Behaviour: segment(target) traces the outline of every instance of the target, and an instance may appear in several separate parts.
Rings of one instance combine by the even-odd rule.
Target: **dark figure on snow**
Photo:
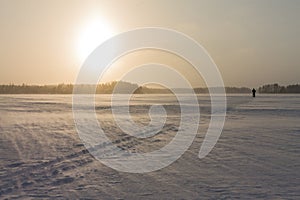
[[[255,97],[255,95],[256,91],[253,87],[252,92],[253,97]]]

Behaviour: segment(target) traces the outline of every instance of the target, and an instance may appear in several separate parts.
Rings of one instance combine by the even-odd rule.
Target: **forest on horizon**
[[[28,85],[24,84],[20,85],[10,84],[5,85],[0,85],[0,94],[72,94],[74,86],[73,84],[44,85]],[[172,93],[171,89],[159,88],[153,88],[145,86],[140,86],[137,84],[126,82],[120,81],[122,82],[113,81],[113,82],[98,84],[96,87],[96,94],[112,94],[117,84],[118,86],[118,93],[128,93],[128,91],[134,91],[135,94],[165,94]],[[274,84],[269,84],[261,86],[257,89],[259,93],[300,93],[300,85],[298,84],[291,85],[285,86],[281,86],[276,83]],[[251,89],[246,87],[225,87],[226,93],[251,93]],[[77,85],[77,89],[83,94],[87,94],[94,93],[94,85]],[[199,87],[194,88],[195,93],[200,94],[204,94],[209,92],[209,88]],[[178,93],[189,93],[189,90],[182,88],[173,88]],[[219,88],[210,88],[217,93]]]

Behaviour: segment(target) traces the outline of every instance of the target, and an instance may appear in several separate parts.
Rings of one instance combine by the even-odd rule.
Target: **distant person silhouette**
[[[252,94],[254,98],[255,96],[256,91],[254,87],[252,90]]]

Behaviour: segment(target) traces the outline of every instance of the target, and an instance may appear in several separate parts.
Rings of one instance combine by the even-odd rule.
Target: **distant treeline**
[[[264,85],[258,88],[259,93],[300,93],[300,85],[298,84],[291,85],[285,86],[280,86],[280,85],[276,83],[274,84],[270,84]]]
[[[118,85],[118,89],[116,93],[128,93],[128,91],[133,91],[137,94],[150,93],[148,94],[155,93],[170,93],[169,89],[160,89],[144,87],[141,87],[136,84],[125,82],[118,82],[114,81],[114,82],[99,84],[96,87],[96,93],[95,91],[95,85],[81,84],[76,86],[77,92],[84,94],[97,93],[95,94],[112,94],[117,84]],[[39,85],[28,85],[24,84],[20,85],[11,84],[7,85],[0,85],[0,94],[73,94],[74,85],[72,84],[46,85],[41,86]]]
[[[226,94],[227,93],[251,93],[251,89],[249,88],[243,87],[237,88],[239,87],[225,87]],[[198,94],[202,94],[209,93],[209,89],[207,88],[193,88],[194,92]],[[217,87],[212,87],[214,88],[210,88],[210,91],[214,93],[221,93],[223,92],[223,88]],[[182,88],[176,88],[175,91],[179,93],[189,93],[190,91],[186,89]]]
[[[153,88],[142,86],[135,84],[121,81],[121,82],[113,81],[115,82],[104,83],[96,85],[96,93],[95,90],[95,85],[77,85],[76,89],[80,93],[84,94],[86,93],[107,94],[112,94],[116,86],[118,85],[118,89],[116,93],[127,93],[130,91],[134,91],[135,94],[164,94],[171,93],[171,90],[167,89],[159,88]],[[42,86],[38,85],[28,85],[24,84],[20,85],[9,84],[7,85],[0,85],[0,94],[73,94],[74,85],[72,84],[46,85]],[[300,85],[279,86],[278,84],[270,84],[259,87],[258,91],[261,93],[300,93]],[[251,93],[251,89],[246,87],[225,87],[226,93]],[[208,88],[194,88],[195,93],[201,94],[202,93],[209,93]],[[173,89],[178,93],[189,93],[190,91],[186,89],[182,88],[177,88]],[[221,88],[209,88],[214,92],[222,91]]]

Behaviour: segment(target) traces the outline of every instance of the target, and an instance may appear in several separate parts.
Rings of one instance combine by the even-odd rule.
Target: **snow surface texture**
[[[234,95],[228,96],[228,108],[225,126],[218,142],[209,155],[202,159],[198,159],[198,152],[206,132],[210,117],[210,106],[209,95],[198,95],[201,114],[200,128],[192,145],[179,159],[169,166],[158,171],[142,174],[122,173],[107,167],[91,156],[85,148],[76,131],[72,113],[72,95],[0,95],[0,198],[50,198],[63,199],[67,198],[116,199],[227,199],[239,198],[244,199],[300,199],[300,156],[299,136],[300,132],[300,95],[260,95],[256,98],[243,95]],[[112,143],[123,149],[133,152],[148,152],[162,147],[168,143],[176,133],[180,120],[180,109],[175,98],[167,95],[136,95],[132,97],[130,110],[134,121],[146,126],[149,121],[148,108],[153,103],[160,103],[165,107],[167,114],[166,122],[162,130],[152,137],[146,138],[137,138],[123,133],[113,120],[110,107],[110,95],[97,95],[96,100],[96,110],[99,117],[99,122]],[[109,144],[103,144],[103,148],[109,149]]]

